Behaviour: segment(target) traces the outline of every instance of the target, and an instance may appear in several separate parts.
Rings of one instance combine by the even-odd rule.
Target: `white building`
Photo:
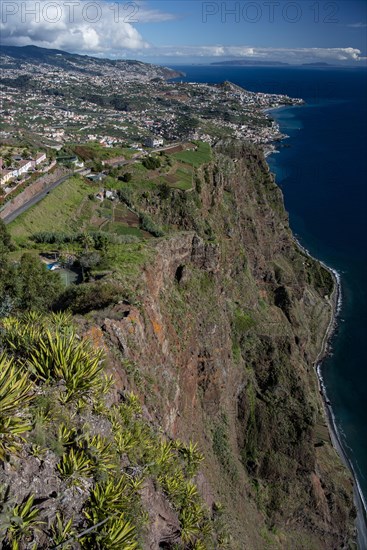
[[[19,176],[24,173],[28,172],[32,167],[32,161],[30,160],[21,160],[19,164],[19,168],[15,171],[17,171],[17,176]]]
[[[0,171],[0,184],[3,185],[7,183],[13,176],[13,171],[11,170],[2,170],[4,171]]]
[[[46,161],[46,153],[38,153],[35,158],[34,162],[35,166],[36,166]]]
[[[145,146],[152,148],[163,146],[163,138],[148,137],[147,139],[146,137],[145,143],[144,141]]]

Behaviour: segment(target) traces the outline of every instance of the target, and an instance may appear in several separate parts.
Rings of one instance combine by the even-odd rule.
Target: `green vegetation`
[[[160,159],[158,157],[152,156],[148,156],[143,159],[142,163],[145,168],[149,170],[153,170],[158,169],[161,165]]]
[[[77,231],[81,226],[81,222],[78,211],[87,196],[91,191],[91,187],[79,177],[74,177],[67,180],[61,184],[48,195],[39,203],[29,210],[22,214],[13,222],[9,225],[12,236],[15,240],[27,238],[31,237],[34,233],[45,231],[51,231],[69,232],[71,229]]]
[[[85,161],[91,160],[96,161],[107,160],[113,158],[124,156],[126,155],[126,149],[118,147],[104,147],[98,143],[92,142],[88,142],[87,144],[79,145],[72,145],[67,147],[65,153],[67,154],[73,153]]]
[[[31,429],[31,424],[27,418],[22,415],[22,412],[33,398],[32,393],[33,385],[26,373],[19,370],[14,363],[12,358],[9,358],[3,353],[0,358],[0,460],[3,460],[9,452],[13,452],[17,450],[17,442],[20,435]]]
[[[21,548],[25,541],[37,544],[38,534],[49,541],[46,547],[77,539],[82,548],[119,549],[137,549],[142,547],[142,537],[149,518],[142,505],[140,494],[144,482],[150,480],[159,485],[179,516],[181,548],[211,547],[214,543],[214,526],[209,512],[203,504],[193,479],[203,458],[196,444],[165,439],[144,417],[138,397],[131,393],[126,394],[123,401],[107,406],[113,381],[106,379],[101,349],[95,349],[87,340],[79,339],[70,316],[63,314],[42,315],[25,314],[20,317],[3,319],[1,326],[3,356],[0,363],[0,384],[1,426],[26,418],[31,419],[14,432],[2,430],[0,434],[3,457],[11,456],[17,465],[17,454],[32,441],[33,454],[41,455],[51,448],[57,450],[58,457],[53,475],[58,476],[64,487],[85,487],[85,482],[91,483],[90,489],[85,495],[76,516],[62,515],[59,510],[55,520],[35,502],[34,495],[30,495],[23,501],[14,505],[17,495],[12,493],[10,486],[3,495],[0,509],[4,518],[0,529],[4,542],[14,548]],[[95,429],[99,421],[105,424],[103,436]],[[45,437],[36,439],[40,423]],[[88,424],[83,423],[83,418],[89,418]]]
[[[222,414],[213,431],[213,450],[219,461],[222,466],[232,480],[236,480],[238,476],[237,470],[235,465],[228,435],[228,420],[226,415]]]
[[[184,151],[172,154],[174,155],[171,156],[178,160],[191,165],[195,167],[199,167],[203,164],[210,162],[212,159],[212,155],[211,148],[209,144],[205,142],[195,142],[195,149],[188,149]]]
[[[32,309],[42,311],[48,310],[62,291],[63,287],[59,277],[53,273],[46,270],[37,257],[29,253],[22,254],[17,264],[16,264],[9,259],[13,249],[9,235],[2,221],[0,223],[0,318],[7,315],[14,310],[21,311]]]

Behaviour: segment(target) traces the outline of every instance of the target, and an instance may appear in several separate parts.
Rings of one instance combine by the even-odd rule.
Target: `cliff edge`
[[[193,188],[187,191],[162,188],[129,192],[125,199],[130,209],[147,215],[166,235],[139,245],[139,263],[123,256],[115,271],[105,276],[124,296],[117,302],[94,310],[92,303],[83,316],[75,306],[77,330],[104,350],[112,384],[109,408],[131,392],[138,398],[142,418],[169,441],[194,441],[204,458],[194,478],[197,489],[219,532],[200,546],[195,534],[185,539],[182,521],[164,483],[148,478],[140,493],[146,516],[139,540],[142,548],[225,548],[259,550],[266,548],[326,549],[355,547],[354,511],[351,478],[331,444],[314,366],[333,313],[334,282],[329,272],[298,247],[289,228],[282,195],[262,155],[255,147],[235,142],[219,142],[214,149],[212,161],[193,171]],[[43,499],[44,521],[49,521],[46,504],[57,499],[49,494],[66,488],[42,485],[41,468],[50,473],[58,459],[54,448],[38,467],[27,450],[28,441],[23,448],[22,466],[16,460],[1,469],[0,481],[10,480],[21,496],[31,491]],[[96,481],[89,475],[72,506],[77,523],[84,526],[81,511]],[[109,434],[111,419],[97,422],[98,410],[75,413],[102,435]],[[20,470],[27,489],[19,489]],[[68,506],[64,506],[65,519],[69,519]],[[125,458],[124,469],[131,463]],[[75,539],[71,547],[79,548]]]

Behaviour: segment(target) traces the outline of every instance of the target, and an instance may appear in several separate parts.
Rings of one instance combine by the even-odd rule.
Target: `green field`
[[[94,190],[92,186],[84,182],[81,178],[74,177],[69,179],[61,184],[37,204],[21,215],[9,225],[10,232],[15,240],[29,238],[33,233],[44,231],[64,232],[69,233],[81,229],[84,220],[90,216],[90,210],[87,204],[84,203],[89,194]]]
[[[212,158],[211,148],[209,144],[204,142],[196,142],[197,149],[187,150],[172,154],[172,157],[176,159],[189,164],[195,167],[198,167],[205,163],[210,162]]]
[[[100,229],[109,233],[122,236],[134,236],[140,238],[150,238],[149,234],[139,228],[139,217],[117,202],[113,202],[107,199],[101,202],[89,197],[99,189],[98,185],[89,184],[80,178],[74,177],[63,183],[51,192],[41,201],[19,217],[9,225],[10,232],[17,243],[21,243],[30,238],[36,233],[42,232],[63,233],[67,234],[84,231],[95,231]]]
[[[36,233],[46,232],[71,234],[86,231],[101,230],[120,236],[134,236],[140,238],[146,238],[150,235],[139,228],[139,217],[117,202],[106,200],[100,202],[92,196],[100,189],[100,184],[88,182],[80,177],[74,176],[61,184],[36,205],[20,216],[8,226],[15,241],[20,244],[29,239]],[[210,161],[212,157],[210,145],[203,142],[197,142],[194,149],[183,150],[168,157],[163,155],[159,157],[162,164],[160,168],[148,171],[140,162],[133,163],[123,167],[106,178],[103,185],[107,189],[128,189],[140,193],[144,191],[155,191],[162,184],[185,191],[190,190],[193,185],[194,168]],[[116,178],[126,172],[131,173],[131,181],[127,184]],[[89,144],[85,146],[91,149],[98,148],[95,144]],[[109,154],[117,149],[104,150]]]

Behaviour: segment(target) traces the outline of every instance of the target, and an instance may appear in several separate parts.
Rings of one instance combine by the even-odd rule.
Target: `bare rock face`
[[[163,498],[162,494],[156,491],[152,483],[146,483],[141,493],[142,501],[149,513],[149,535],[146,547],[148,549],[154,550],[158,548],[169,548],[179,541],[180,537],[180,525],[176,514],[169,505],[166,499]]]

